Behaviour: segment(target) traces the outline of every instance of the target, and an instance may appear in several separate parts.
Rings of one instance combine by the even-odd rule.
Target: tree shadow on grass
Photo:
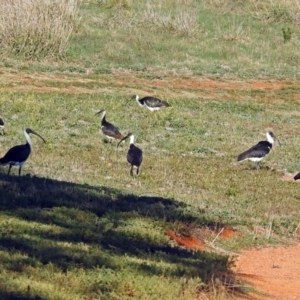
[[[203,282],[209,282],[215,273],[229,273],[230,262],[229,257],[207,252],[192,252],[172,245],[164,233],[166,229],[174,226],[174,222],[195,223],[200,225],[210,225],[212,221],[185,204],[172,199],[158,197],[138,196],[107,187],[96,187],[36,177],[25,176],[17,177],[0,174],[0,201],[1,215],[5,220],[14,219],[11,223],[3,221],[0,231],[0,251],[9,252],[12,257],[8,260],[0,257],[0,262],[9,271],[22,273],[27,266],[34,268],[41,265],[53,264],[62,272],[77,268],[91,269],[95,267],[104,267],[117,271],[125,267],[149,276],[158,275],[169,276],[200,277]],[[12,291],[6,290],[0,287],[1,299],[34,299],[21,294],[19,298],[10,298]],[[133,258],[138,258],[140,262],[134,261],[120,264],[120,258],[126,255]],[[23,254],[27,257],[13,257],[19,253]],[[157,262],[165,262],[164,267]],[[89,247],[82,247],[83,243]]]
[[[45,299],[37,295],[30,295],[30,293],[29,292],[25,293],[15,292],[7,292],[1,289],[1,285],[0,288],[0,299],[5,300],[43,300]]]

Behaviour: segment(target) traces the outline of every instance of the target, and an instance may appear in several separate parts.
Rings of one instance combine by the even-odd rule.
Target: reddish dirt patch
[[[148,93],[156,95],[158,86],[168,94],[161,94],[160,96],[166,97],[170,96],[191,98],[195,97],[227,99],[229,97],[236,97],[233,91],[240,90],[262,89],[277,90],[287,86],[291,86],[296,83],[277,81],[246,81],[205,79],[193,76],[181,80],[179,76],[162,76],[163,79],[151,79],[145,78],[140,74],[128,71],[117,70],[110,74],[104,74],[100,77],[96,79],[90,79],[87,74],[79,74],[73,75],[37,73],[28,74],[20,72],[16,73],[0,72],[2,84],[0,88],[1,91],[8,90],[47,92],[51,91],[65,93],[98,93],[102,91],[111,92],[119,91],[130,95],[137,93],[144,94]],[[219,97],[217,92],[220,90],[224,91]],[[88,83],[88,87],[81,86]]]
[[[239,234],[238,233],[238,232],[231,227],[224,227],[224,228],[220,234],[220,237],[225,238],[231,238]]]
[[[202,236],[205,240],[212,240],[220,238],[226,239],[228,238],[232,238],[239,235],[239,232],[236,230],[231,226],[225,225],[221,223],[217,223],[215,225],[204,229],[200,229],[200,233],[194,233],[196,237]]]
[[[261,81],[261,82],[257,81],[253,82],[237,81],[231,81],[223,80],[225,81],[215,80],[207,80],[187,79],[185,80],[179,80],[171,82],[172,86],[178,88],[203,89],[226,89],[224,90],[232,89],[237,89],[241,90],[246,89],[270,89],[277,90],[283,88],[281,87],[289,86],[289,84],[281,82],[274,81],[266,82]]]
[[[176,241],[178,245],[183,246],[189,249],[196,250],[203,250],[206,248],[205,243],[198,240],[193,237],[189,236],[190,237],[181,237],[175,234],[173,231],[169,230],[164,233],[169,236],[172,240]]]
[[[198,228],[188,229],[187,227],[187,232],[189,232],[189,236],[180,236],[171,230],[166,231],[165,234],[175,241],[179,245],[184,247],[188,249],[198,250],[202,250],[212,248],[212,244],[208,240],[220,238],[231,238],[239,234],[239,233],[230,226],[226,226],[220,227],[218,223],[217,226],[213,228]]]
[[[237,258],[233,271],[236,275],[243,283],[254,291],[248,295],[236,294],[236,298],[258,300],[300,300],[300,244],[287,247],[285,246],[246,250],[242,251]],[[205,242],[205,237],[231,238],[240,234],[230,226],[226,226],[220,229],[201,229],[201,233],[197,232],[196,237],[192,236],[185,237],[179,236],[169,229],[165,234],[167,235],[179,245],[191,250],[209,250],[212,246]],[[300,237],[300,228],[297,233]],[[200,234],[203,239],[199,239]]]
[[[300,244],[288,247],[283,246],[242,251],[237,260],[235,268],[233,270],[241,279],[256,290],[259,294],[253,295],[254,299],[292,300],[300,299]]]

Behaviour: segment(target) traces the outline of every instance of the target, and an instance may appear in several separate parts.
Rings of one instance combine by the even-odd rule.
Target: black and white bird
[[[136,175],[140,174],[139,173],[139,169],[142,163],[143,157],[143,153],[141,149],[134,145],[134,136],[132,133],[128,133],[119,143],[118,146],[122,141],[128,139],[126,138],[130,138],[129,147],[127,154],[127,160],[130,165],[131,165],[130,174],[132,177],[133,175],[133,170],[135,167],[136,171]]]
[[[4,122],[2,118],[0,118],[0,129],[2,136],[4,133]]]
[[[20,177],[22,167],[25,162],[26,162],[30,155],[32,150],[32,144],[31,139],[29,134],[33,134],[39,137],[45,142],[47,142],[43,139],[44,138],[31,129],[29,128],[28,128],[24,130],[24,134],[26,139],[26,144],[20,145],[15,146],[8,150],[6,154],[1,158],[0,159],[0,165],[9,165],[8,174],[10,174],[11,167],[14,166],[19,166],[19,175]]]
[[[135,98],[137,103],[142,107],[147,107],[151,112],[159,110],[163,107],[168,107],[170,106],[167,102],[151,96],[147,96],[140,99],[138,95],[134,95],[133,98]]]
[[[119,129],[112,124],[106,121],[106,110],[103,109],[96,113],[96,115],[102,113],[101,122],[100,121],[101,127],[101,129],[104,135],[109,139],[110,143],[114,140],[117,139],[121,140],[125,137],[120,133]]]
[[[266,136],[267,140],[258,142],[258,143],[246,151],[240,154],[237,159],[240,162],[245,160],[249,160],[255,162],[258,170],[260,167],[260,162],[271,150],[275,142],[276,139],[280,145],[279,141],[271,131],[267,131]]]

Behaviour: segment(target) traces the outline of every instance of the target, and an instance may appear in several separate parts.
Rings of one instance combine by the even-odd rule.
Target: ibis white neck
[[[106,115],[106,111],[105,110],[102,112],[101,123],[103,121]]]
[[[26,140],[28,143],[31,149],[32,149],[32,144],[30,136],[26,131],[25,129],[24,132],[24,133]]]
[[[139,105],[139,106],[143,107],[144,105],[139,101],[139,97],[140,96],[136,95],[136,101]]]
[[[274,139],[272,135],[268,132],[267,131],[266,135],[268,142],[272,144],[273,146],[274,142]]]
[[[134,135],[131,135],[130,138],[130,144],[134,144]]]

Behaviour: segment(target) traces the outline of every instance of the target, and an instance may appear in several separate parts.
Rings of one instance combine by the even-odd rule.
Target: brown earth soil
[[[258,249],[246,250],[241,252],[236,262],[236,266],[233,270],[241,279],[255,289],[259,294],[253,295],[253,299],[296,300],[300,299],[300,244],[296,245],[287,247],[282,246]]]
[[[242,286],[250,291],[248,295],[240,294],[236,294],[236,298],[256,300],[296,300],[300,299],[300,243],[292,246],[285,246],[269,247],[258,249],[243,250],[236,258],[235,265],[232,270],[234,273],[237,281],[240,281]],[[198,234],[197,238],[191,236],[189,237],[177,235],[169,229],[166,234],[179,245],[192,250],[209,250],[213,246],[200,239]],[[219,238],[230,238],[235,236],[239,233],[228,227],[224,227],[220,232],[210,231],[210,238],[213,234]],[[202,236],[208,236],[207,229],[204,229]]]
[[[250,90],[278,90],[284,87],[292,86],[298,84],[295,82],[273,81],[255,81],[219,80],[195,77],[196,76],[185,76],[185,78],[178,76],[163,76],[164,79],[148,79],[129,71],[117,70],[113,74],[103,75],[96,79],[91,79],[86,75],[70,76],[62,74],[51,74],[44,73],[40,74],[34,73],[28,74],[20,72],[0,72],[1,83],[0,86],[0,91],[10,90],[19,91],[49,92],[72,93],[97,93],[101,92],[112,93],[123,93],[130,96],[134,94],[139,94],[143,96],[150,94],[165,98],[171,97],[200,98],[224,100],[234,98],[241,99],[244,97],[235,91]],[[278,102],[282,100],[271,98],[263,98],[261,97],[255,100]],[[295,94],[295,100],[300,102],[300,96]],[[159,88],[159,96],[157,94]],[[85,87],[82,85],[89,85]]]
[[[183,246],[189,249],[196,250],[204,250],[206,247],[205,243],[193,237],[183,237],[176,235],[173,231],[169,230],[165,232],[166,235],[170,237],[170,239],[175,240],[178,245]]]
[[[284,87],[299,85],[299,82],[270,81],[247,81],[213,80],[187,76],[183,79],[178,76],[163,76],[164,79],[148,79],[129,71],[118,70],[109,75],[104,75],[98,79],[91,79],[84,75],[69,76],[62,74],[29,74],[18,72],[0,72],[1,83],[0,91],[29,91],[42,92],[79,93],[117,92],[129,95],[139,93],[143,95],[151,93],[155,95],[158,88],[162,97],[180,97],[193,98],[200,97],[224,100],[235,97],[235,90],[255,89],[277,90]],[[252,293],[251,299],[264,299],[293,300],[300,299],[300,244],[288,247],[276,247],[248,250],[242,251],[239,255],[233,270],[241,280],[253,288],[258,293]],[[179,245],[195,250],[209,249],[213,245],[207,245],[200,237],[180,237],[170,230],[165,233]],[[225,227],[223,231],[213,232],[219,238],[229,238],[237,234]],[[261,98],[256,100],[277,102],[282,100],[278,99]],[[300,95],[295,95],[293,99],[300,102]],[[292,176],[286,176],[282,180],[292,180]],[[242,95],[236,95],[237,99],[242,99]],[[83,87],[82,84],[88,84],[90,87]],[[207,231],[203,236],[207,236]]]

